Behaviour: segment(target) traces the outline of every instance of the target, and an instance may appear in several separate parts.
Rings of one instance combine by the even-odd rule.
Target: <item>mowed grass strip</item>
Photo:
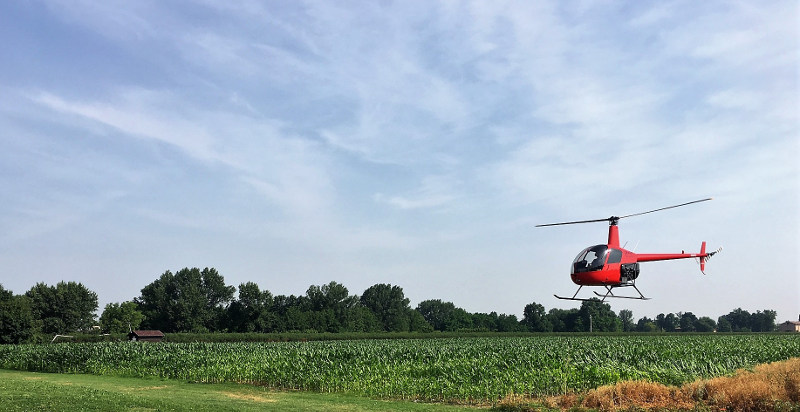
[[[0,410],[5,411],[180,411],[186,410],[215,412],[234,411],[391,411],[427,412],[469,410],[471,408],[449,405],[377,400],[337,394],[320,394],[304,392],[284,392],[246,385],[228,384],[194,384],[185,382],[75,374],[54,374],[0,370]]]

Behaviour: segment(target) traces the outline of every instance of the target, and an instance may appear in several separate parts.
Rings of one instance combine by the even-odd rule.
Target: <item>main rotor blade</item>
[[[705,199],[697,200],[677,205],[656,209],[645,212],[638,213],[619,217],[620,219],[630,217],[642,215],[651,213],[664,210],[675,208],[692,204],[708,201],[714,198],[707,198]]]
[[[534,227],[540,227],[555,226],[562,225],[579,224],[586,223],[605,222],[609,221],[613,218],[606,218],[605,219],[585,220],[581,221],[577,221],[565,222],[557,223],[543,224],[537,225]]]
[[[697,200],[681,204],[665,207],[644,212],[627,215],[619,217],[613,216],[608,218],[588,220],[564,222],[557,223],[543,224],[537,225],[534,227],[543,227],[565,225],[588,223],[603,222],[612,222],[612,225],[615,225],[617,220],[624,218],[642,215],[665,210],[679,207],[712,200],[714,198],[707,198],[705,199]]]

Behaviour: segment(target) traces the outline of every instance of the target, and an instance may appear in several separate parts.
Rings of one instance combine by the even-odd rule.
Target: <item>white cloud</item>
[[[384,202],[402,209],[417,209],[434,208],[443,206],[457,199],[456,192],[460,190],[461,183],[454,176],[425,176],[419,188],[406,195],[389,196],[379,193],[374,196],[375,200],[379,202]]]
[[[462,293],[463,304],[517,312],[533,299],[551,306],[552,287],[571,287],[567,278],[554,277],[572,257],[574,237],[529,232],[529,224],[558,211],[552,220],[593,217],[598,210],[624,214],[707,196],[721,196],[719,218],[698,208],[696,218],[716,222],[714,232],[757,254],[786,253],[792,240],[780,231],[777,216],[796,211],[797,198],[778,201],[797,186],[798,79],[796,3],[713,3],[701,5],[679,2],[627,5],[599,2],[364,3],[356,7],[321,1],[277,4],[209,1],[191,4],[152,2],[99,4],[48,2],[45,20],[35,4],[26,9],[53,30],[41,33],[19,27],[20,38],[56,51],[52,33],[81,46],[72,53],[48,53],[10,46],[2,86],[3,163],[18,184],[0,193],[16,208],[11,214],[61,227],[84,222],[86,238],[107,228],[88,224],[94,211],[74,206],[94,202],[108,214],[105,225],[138,215],[153,225],[133,238],[160,237],[175,256],[223,261],[240,271],[274,269],[283,275],[271,279],[290,293],[299,293],[316,277],[367,285],[379,279],[399,284],[425,284],[434,298],[439,279],[472,278],[479,293]],[[27,69],[25,61],[48,67],[78,67],[76,60],[100,55],[91,70],[44,78]],[[671,240],[685,235],[667,224],[651,220],[647,228]],[[728,255],[730,279],[749,279],[751,274],[735,273],[742,254]],[[66,210],[44,213],[52,187]],[[734,221],[749,216],[770,229],[762,234]],[[33,166],[33,177],[8,161],[21,155]],[[792,274],[779,260],[764,271]],[[159,250],[158,264],[176,265],[170,254]],[[2,226],[26,232],[13,218],[5,218]],[[547,273],[547,281],[531,280],[531,269]],[[211,248],[202,242],[209,232],[220,238]],[[70,233],[56,230],[61,244],[70,244]],[[529,285],[528,289],[508,293],[508,285]],[[15,105],[7,90],[26,97]],[[687,303],[702,290],[681,294]],[[13,196],[24,186],[27,202]]]
[[[125,90],[115,101],[86,103],[69,101],[63,98],[45,93],[32,96],[33,100],[55,111],[80,116],[114,128],[124,136],[149,139],[170,145],[198,160],[229,167],[268,199],[291,213],[320,213],[329,205],[332,188],[326,160],[317,153],[313,143],[283,133],[275,122],[222,112],[212,112],[188,107],[175,96],[159,92],[140,90]],[[181,107],[171,111],[170,107]]]

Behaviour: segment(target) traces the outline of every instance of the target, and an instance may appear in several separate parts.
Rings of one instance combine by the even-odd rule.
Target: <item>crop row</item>
[[[791,335],[609,336],[496,338],[250,343],[169,343],[155,344],[126,342],[40,345],[0,345],[0,368],[47,372],[149,377],[200,382],[241,382],[280,388],[328,392],[344,392],[368,396],[443,401],[495,400],[510,393],[544,395],[584,390],[622,380],[639,379],[674,384],[731,373],[737,369],[800,356],[800,339]]]

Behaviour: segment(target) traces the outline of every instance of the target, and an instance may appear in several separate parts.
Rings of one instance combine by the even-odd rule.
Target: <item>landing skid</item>
[[[605,294],[607,295],[600,294],[595,291],[594,293],[598,296],[603,298],[603,300],[606,298],[621,298],[626,299],[645,300],[649,300],[652,298],[646,297],[642,295],[638,297],[636,296],[621,296],[610,294]]]
[[[599,300],[602,302],[607,298],[620,298],[624,299],[645,300],[649,300],[650,298],[644,296],[639,290],[633,283],[628,283],[615,286],[604,286],[607,291],[605,294],[601,294],[594,290],[594,294],[603,299]],[[640,296],[628,296],[614,295],[612,291],[614,288],[623,287],[629,287],[627,286],[633,287]],[[572,297],[565,297],[554,295],[554,297],[562,300],[585,301],[596,301],[596,298],[584,299],[586,298],[578,298],[576,297],[583,285],[581,285]]]
[[[584,298],[565,297],[559,296],[554,294],[553,296],[559,299],[563,300],[582,301],[597,301],[597,299],[595,298],[584,299]]]

